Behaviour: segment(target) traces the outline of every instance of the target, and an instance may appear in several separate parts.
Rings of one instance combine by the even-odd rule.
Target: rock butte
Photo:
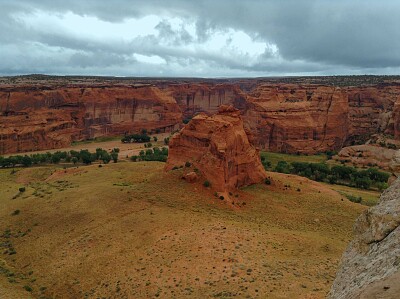
[[[221,105],[216,115],[208,116],[203,113],[197,115],[177,134],[170,140],[168,160],[165,169],[171,170],[175,167],[183,166],[186,162],[190,162],[211,184],[212,188],[217,191],[225,194],[238,188],[260,182],[266,177],[266,174],[260,160],[259,152],[250,144],[248,136],[244,128],[243,121],[240,115],[240,111],[230,106]]]
[[[328,298],[337,299],[344,299],[363,298],[367,299],[380,298],[399,298],[400,290],[400,182],[399,178],[381,195],[380,202],[378,205],[367,210],[358,218],[354,227],[355,238],[350,244],[343,256],[340,267]]]
[[[271,151],[293,153],[313,153],[331,150],[340,150],[342,147],[367,140],[372,134],[383,133],[392,135],[400,140],[400,84],[396,82],[344,87],[305,83],[280,83],[275,81],[253,79],[221,80],[134,80],[126,81],[92,82],[88,79],[74,83],[55,78],[54,81],[28,81],[24,83],[9,83],[0,85],[0,154],[65,147],[72,142],[100,136],[114,136],[138,131],[143,128],[150,130],[173,131],[182,126],[182,119],[193,117],[196,113],[203,112],[210,114],[216,113],[220,105],[224,104],[233,106],[241,111],[245,127],[252,132],[255,146]]]

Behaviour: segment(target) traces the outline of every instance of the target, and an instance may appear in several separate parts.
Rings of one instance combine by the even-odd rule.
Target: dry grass
[[[364,207],[342,200],[339,194],[322,185],[303,178],[271,172],[272,185],[255,185],[238,192],[233,206],[214,197],[213,191],[202,186],[202,182],[190,185],[180,179],[181,169],[165,175],[162,162],[135,163],[123,162],[99,168],[95,165],[64,170],[56,167],[42,167],[22,169],[12,175],[9,170],[0,170],[0,224],[1,244],[8,241],[16,251],[14,255],[2,254],[1,258],[7,263],[5,272],[12,271],[14,279],[0,273],[0,289],[29,293],[22,288],[30,285],[34,297],[54,298],[254,298],[324,298],[333,279],[340,256],[351,237],[351,225]],[[26,191],[20,195],[17,189],[25,185]],[[8,228],[10,232],[9,237],[3,234]],[[20,214],[11,215],[18,208]]]

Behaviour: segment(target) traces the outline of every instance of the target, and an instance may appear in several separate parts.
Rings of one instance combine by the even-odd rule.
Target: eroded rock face
[[[382,194],[378,205],[369,209],[360,216],[355,223],[354,230],[355,236],[343,256],[340,267],[328,298],[336,299],[369,298],[398,298],[400,291],[400,181],[399,178],[391,187]]]
[[[0,91],[0,154],[62,147],[70,145],[74,141],[103,136],[113,136],[138,131],[143,128],[148,130],[157,129],[164,131],[171,131],[178,128],[182,120],[181,110],[174,99],[161,92],[158,88],[150,86],[142,86],[138,87],[130,86],[81,86],[77,87],[56,88],[52,87],[36,89],[32,87],[6,88]]]
[[[347,139],[349,124],[348,120],[349,108],[347,96],[340,88],[321,86],[282,85],[259,84],[248,96],[248,107],[244,115],[244,120],[254,134],[257,146],[271,151],[291,153],[311,153],[327,151],[329,149],[340,149]]]
[[[155,79],[123,81],[114,80],[98,82],[87,78],[76,81],[56,79],[45,81],[32,80],[27,83],[8,83],[0,86],[0,154],[61,147],[69,145],[71,141],[103,136],[120,135],[126,132],[133,132],[144,128],[165,131],[176,129],[182,124],[182,119],[189,119],[201,111],[209,115],[216,113],[219,106],[224,104],[231,105],[242,111],[242,117],[246,128],[251,131],[256,146],[271,151],[293,153],[313,153],[331,150],[339,150],[344,146],[362,144],[374,134],[389,134],[400,140],[400,84],[395,82],[358,86],[337,87],[326,84],[294,83],[284,83],[298,80],[237,79],[227,80],[176,80],[172,81]]]
[[[261,163],[258,151],[250,144],[248,136],[244,128],[242,120],[240,116],[240,111],[230,106],[222,106],[219,109],[218,113],[212,116],[208,116],[204,113],[196,116],[177,134],[170,140],[168,161],[165,168],[168,172],[176,166],[179,167],[189,161],[211,184],[216,191],[225,192],[262,181],[266,175],[263,167]]]
[[[204,112],[208,114],[214,114],[217,112],[220,105],[232,105],[239,109],[244,109],[246,101],[245,94],[236,84],[204,84],[193,83],[191,84],[176,84],[169,86],[166,90],[176,101],[182,111],[184,118],[190,118],[200,112]]]

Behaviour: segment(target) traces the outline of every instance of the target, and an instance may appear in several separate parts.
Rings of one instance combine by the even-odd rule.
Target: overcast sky
[[[50,74],[136,76],[243,77],[293,75],[380,74],[400,74],[400,0],[142,0],[62,0],[0,0],[0,74],[7,75],[38,73]]]

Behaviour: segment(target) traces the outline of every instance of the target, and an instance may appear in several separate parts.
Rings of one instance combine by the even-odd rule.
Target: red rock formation
[[[113,136],[138,131],[143,128],[151,130],[158,129],[165,131],[170,131],[179,127],[182,119],[181,111],[174,99],[161,92],[158,88],[147,86],[142,87],[122,86],[100,86],[84,87],[49,88],[42,87],[38,91],[31,87],[21,87],[13,89],[0,89],[0,154],[62,147],[67,146],[74,140],[80,140],[102,136]]]
[[[167,92],[176,100],[182,111],[184,118],[190,118],[200,112],[205,112],[208,114],[213,114],[217,112],[220,105],[233,105],[237,108],[244,109],[246,101],[244,92],[235,84],[205,84],[192,83],[190,84],[173,84],[167,88]]]
[[[229,104],[241,110],[246,129],[252,132],[254,144],[269,151],[295,153],[313,153],[331,150],[339,150],[344,146],[363,143],[374,134],[386,133],[400,140],[400,85],[396,83],[381,83],[368,86],[338,87],[328,86],[329,78],[323,80],[325,85],[309,83],[310,79],[282,80],[296,83],[281,83],[277,80],[256,79],[226,80],[217,81],[213,80],[133,80],[129,81],[81,78],[67,80],[58,78],[42,81],[30,78],[24,83],[14,83],[3,78],[3,82],[9,82],[0,86],[0,154],[61,147],[69,145],[71,141],[103,136],[120,135],[126,132],[134,132],[142,128],[151,129],[172,130],[178,128],[183,118],[189,118],[200,112],[205,112],[209,115],[214,114],[221,104]]]
[[[397,100],[397,101],[394,106],[393,118],[394,126],[394,138],[398,140],[400,140],[400,100]]]
[[[248,106],[243,117],[246,123],[255,136],[255,144],[270,151],[293,153],[309,153],[322,152],[331,149],[341,149],[348,135],[348,104],[346,95],[342,90],[334,87],[319,86],[281,85],[260,84],[257,88],[250,93],[248,99]]]
[[[394,172],[400,172],[400,151],[392,149],[381,147],[377,145],[367,145],[363,144],[365,145],[360,145],[345,147],[333,158],[338,161],[350,162],[354,165],[362,167],[366,167],[377,166],[382,169],[385,169]]]
[[[399,103],[400,87],[396,85],[376,85],[378,86],[356,87],[351,87],[346,89],[349,101],[349,127],[347,145],[351,145],[355,143],[362,143],[369,139],[372,134],[383,133],[393,135],[395,134],[395,124],[399,125],[399,121],[395,119],[393,114],[396,101]]]
[[[259,153],[249,142],[248,136],[244,129],[243,122],[240,116],[240,111],[230,106],[220,106],[218,114],[212,116],[208,116],[203,113],[196,116],[177,134],[170,140],[168,160],[165,169],[170,171],[173,167],[184,165],[186,161],[190,161],[194,167],[198,169],[206,179],[211,182],[212,187],[217,191],[224,192],[255,183],[260,182],[266,175],[260,160]]]

